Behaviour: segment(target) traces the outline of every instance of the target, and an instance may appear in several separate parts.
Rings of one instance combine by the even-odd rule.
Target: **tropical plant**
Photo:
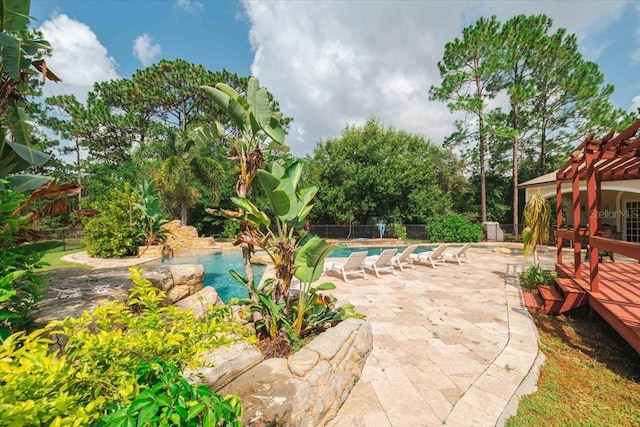
[[[529,291],[532,291],[536,289],[537,285],[546,285],[551,286],[555,285],[555,279],[558,274],[554,271],[547,270],[538,266],[532,265],[519,274],[519,281],[522,288]]]
[[[204,92],[231,120],[233,128],[226,128],[218,121],[215,127],[199,130],[203,138],[210,140],[223,138],[228,146],[228,156],[239,161],[239,173],[235,190],[239,199],[246,199],[258,170],[264,163],[263,150],[288,151],[289,147],[284,143],[285,131],[281,124],[282,112],[275,112],[270,102],[267,90],[259,87],[259,81],[255,78],[249,78],[245,95],[243,96],[230,86],[224,83],[218,83],[215,87],[207,86],[202,87]],[[242,246],[245,276],[250,283],[253,279],[253,272],[251,268],[251,256],[254,251],[251,226],[243,220],[240,224],[240,233],[243,238],[238,241]]]
[[[544,197],[539,189],[530,198],[524,207],[523,220],[525,227],[522,232],[522,237],[524,245],[524,256],[526,257],[529,253],[533,252],[534,266],[539,267],[538,245],[547,243],[549,239],[551,216],[551,208],[549,203]]]
[[[140,201],[133,204],[141,213],[142,231],[147,245],[161,244],[165,242],[167,235],[166,230],[162,228],[162,225],[168,222],[165,218],[160,205],[160,201],[156,196],[157,190],[154,182],[143,181],[138,187],[137,195]]]
[[[283,326],[287,326],[300,337],[309,333],[318,327],[349,317],[359,316],[352,307],[335,308],[335,299],[321,295],[320,291],[335,289],[332,283],[324,283],[316,287],[310,285],[321,277],[325,258],[338,246],[328,244],[325,240],[309,234],[300,239],[306,219],[313,206],[312,201],[317,191],[316,187],[297,188],[302,172],[302,163],[295,162],[285,169],[274,161],[270,171],[260,169],[257,175],[269,201],[275,217],[273,223],[266,213],[257,208],[251,201],[243,198],[232,198],[233,202],[240,208],[242,213],[225,212],[229,216],[234,216],[250,225],[251,234],[248,243],[264,250],[274,264],[275,278],[267,280],[259,286],[233,272],[234,277],[248,287],[251,298],[250,310],[262,314],[260,321],[272,339],[280,332]],[[290,298],[290,285],[294,276],[301,282],[297,302]],[[240,234],[237,239],[247,239],[246,234]]]
[[[150,361],[140,362],[136,374],[138,383],[143,390],[129,405],[107,415],[101,419],[100,425],[108,426],[147,425],[175,425],[189,427],[204,426],[239,427],[243,425],[239,418],[242,414],[242,409],[237,395],[230,395],[223,397],[212,392],[208,387],[203,385],[195,386],[189,383],[185,378],[180,375],[178,367],[155,357]]]
[[[335,304],[336,300],[334,296],[321,294],[318,292],[335,289],[335,285],[329,281],[314,287],[310,285],[319,279],[323,273],[324,261],[335,249],[343,247],[339,245],[329,245],[325,240],[315,236],[308,236],[301,241],[295,259],[294,276],[300,280],[300,289],[295,308],[292,313],[291,320],[292,329],[299,337],[304,336],[316,329],[351,317],[362,318],[362,314],[355,311],[354,305],[348,304],[336,308]]]
[[[230,216],[241,217],[241,223],[246,224],[246,231],[238,236],[238,241],[263,249],[271,259],[275,267],[274,298],[278,303],[287,303],[289,295],[289,290],[294,266],[297,234],[304,226],[306,218],[313,207],[311,202],[317,191],[317,187],[309,187],[297,190],[302,171],[302,165],[297,162],[285,169],[275,162],[271,165],[271,171],[260,169],[257,173],[258,178],[267,195],[275,216],[274,226],[268,215],[255,206],[252,202],[245,198],[236,197],[232,198],[233,203],[240,208],[240,212],[231,213],[227,212]]]
[[[432,242],[460,243],[473,242],[477,242],[481,240],[483,235],[482,225],[470,221],[462,215],[452,215],[442,219],[431,222],[426,228],[429,239]]]

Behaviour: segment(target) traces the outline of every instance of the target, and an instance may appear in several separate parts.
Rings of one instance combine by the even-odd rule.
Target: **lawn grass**
[[[69,254],[80,252],[85,250],[84,246],[83,247],[76,248],[64,251],[52,251],[48,252],[43,256],[42,261],[43,261],[50,265],[37,270],[38,271],[46,271],[63,268],[69,268],[90,269],[91,267],[87,265],[62,261],[61,258]]]
[[[521,399],[517,415],[507,421],[506,426],[512,427],[519,426],[640,426],[640,355],[595,313],[587,307],[575,310],[568,316],[555,316],[533,315],[540,337],[540,348],[548,358],[541,369],[537,392]]]

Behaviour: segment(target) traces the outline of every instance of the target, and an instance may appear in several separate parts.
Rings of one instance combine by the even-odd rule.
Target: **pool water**
[[[200,255],[193,255],[182,257],[174,257],[163,261],[162,264],[198,264],[203,265],[205,274],[203,281],[204,286],[213,286],[222,300],[226,303],[232,298],[248,298],[248,293],[247,289],[230,275],[229,270],[234,270],[243,277],[244,275],[244,268],[242,260],[242,253],[239,251],[231,251],[212,254],[210,252]],[[347,258],[351,253],[359,251],[367,251],[369,255],[379,255],[384,249],[397,248],[400,254],[407,246],[389,247],[377,247],[351,247],[335,251],[329,256],[332,258]],[[253,269],[256,283],[259,283],[265,270],[265,266],[254,264]],[[418,246],[414,253],[424,252],[435,248],[429,246]]]
[[[211,254],[210,252],[206,254],[186,257],[174,257],[161,262],[164,264],[199,264],[203,265],[205,274],[203,281],[204,286],[213,286],[222,300],[226,303],[232,298],[248,298],[248,293],[247,289],[230,275],[229,270],[234,270],[239,274],[244,277],[244,268],[242,258],[242,253],[238,251]],[[253,270],[256,282],[260,281],[265,269],[264,265],[253,264]]]

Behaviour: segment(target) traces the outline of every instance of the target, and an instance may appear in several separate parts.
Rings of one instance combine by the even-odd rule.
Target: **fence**
[[[387,238],[396,238],[398,237],[392,223],[385,226],[385,230],[382,236],[378,225],[333,225],[325,224],[323,225],[311,225],[310,230],[314,233],[323,238],[345,240]],[[520,224],[518,228],[519,232],[517,238],[514,233],[514,228],[513,224],[488,223],[484,230],[484,239],[494,241],[521,241],[521,232],[524,227]],[[407,239],[418,240],[429,240],[429,236],[426,230],[426,224],[405,224]]]
[[[344,240],[361,239],[394,238],[398,237],[392,224],[387,224],[382,235],[378,225],[311,225],[310,229],[314,233],[323,238]],[[408,239],[427,240],[428,236],[426,230],[426,225],[422,225],[418,224],[414,225],[409,224],[405,225]]]
[[[82,248],[84,245],[84,240],[85,234],[84,230],[61,228],[62,229],[38,230],[40,237],[37,241],[57,241],[62,242],[62,246],[54,249],[51,251],[63,251]]]

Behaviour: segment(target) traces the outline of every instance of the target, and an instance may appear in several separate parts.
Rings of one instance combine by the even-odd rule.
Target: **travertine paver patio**
[[[335,276],[323,277],[336,284],[337,288],[333,293],[343,303],[349,302],[366,315],[372,326],[374,345],[361,377],[330,426],[486,426],[501,425],[507,416],[516,411],[518,396],[523,390],[530,392],[537,377],[537,368],[542,359],[538,351],[535,325],[521,302],[519,287],[511,280],[504,281],[507,263],[522,263],[522,255],[508,255],[489,249],[471,249],[469,253],[471,264],[439,266],[435,269],[422,265],[400,272],[396,276],[386,273],[380,279],[368,274],[368,280],[351,276],[348,284]]]

